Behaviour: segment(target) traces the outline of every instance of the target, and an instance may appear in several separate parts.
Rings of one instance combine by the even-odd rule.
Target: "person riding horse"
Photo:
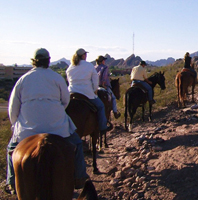
[[[148,84],[152,84],[151,81],[150,82],[147,78],[147,74],[146,71],[144,67],[147,65],[145,61],[141,61],[139,65],[134,67],[133,68],[131,74],[131,78],[132,82],[131,86],[132,88],[135,83],[140,83],[148,92],[149,105],[150,103],[151,105],[155,103],[155,100],[153,98],[153,94],[152,87]]]
[[[95,68],[99,76],[99,86],[102,87],[107,90],[110,95],[111,95],[112,99],[112,107],[114,115],[114,116],[117,120],[121,115],[120,112],[117,111],[117,107],[116,98],[114,94],[111,89],[111,85],[109,76],[110,76],[109,72],[109,68],[105,65],[105,60],[108,59],[100,55],[96,60],[96,64]]]
[[[184,54],[184,67],[182,68],[187,69],[189,69],[192,75],[196,78],[197,78],[197,73],[192,67],[192,58],[190,56],[189,52],[186,52],[185,56]]]
[[[90,63],[86,61],[87,55],[88,52],[81,48],[75,52],[75,53],[72,58],[71,62],[73,62],[71,64],[66,71],[67,81],[68,79],[69,84],[68,88],[70,93],[79,93],[84,95],[88,98],[91,103],[97,107],[97,113],[98,117],[99,127],[101,134],[104,134],[112,129],[112,124],[109,125],[111,126],[107,126],[107,119],[105,115],[105,108],[103,103],[100,99],[96,94],[98,87],[99,80],[98,75],[92,63]]]
[[[75,131],[76,127],[68,115],[66,114],[65,109],[68,105],[70,100],[70,95],[65,81],[61,75],[49,69],[50,55],[46,49],[40,48],[35,51],[34,58],[31,59],[32,61],[33,68],[21,77],[16,83],[12,91],[9,101],[9,106],[8,110],[13,132],[13,135],[7,147],[7,160],[8,164],[7,169],[7,179],[6,192],[13,192],[15,189],[15,176],[13,168],[12,158],[10,154],[22,140],[30,136],[40,133],[47,133],[61,136],[65,142],[71,142],[76,146],[75,163],[75,188],[82,188],[87,178],[89,177],[86,172],[86,164],[84,159],[82,143],[81,139]]]

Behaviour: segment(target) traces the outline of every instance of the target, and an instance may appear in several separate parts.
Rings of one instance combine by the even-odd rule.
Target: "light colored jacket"
[[[147,79],[147,74],[145,68],[140,65],[139,65],[135,67],[133,67],[131,74],[131,80],[138,80],[145,81],[143,80]]]
[[[79,64],[80,65],[74,66],[75,65],[70,65],[66,71],[67,81],[68,79],[69,84],[68,88],[70,93],[80,93],[86,96],[90,99],[94,99],[98,97],[97,96],[94,92],[98,89],[99,79],[97,72],[92,63],[90,63],[84,60],[81,60]]]
[[[70,99],[70,95],[65,81],[62,76],[52,70],[39,67],[40,68],[34,68],[25,74],[18,80],[13,89],[9,101],[9,105],[8,109],[9,115],[13,130],[13,136],[12,138],[13,142],[19,142],[23,139],[29,136],[39,133],[50,133],[62,136],[63,137],[67,137],[74,132],[76,128],[70,117],[66,114],[65,109],[69,103]]]

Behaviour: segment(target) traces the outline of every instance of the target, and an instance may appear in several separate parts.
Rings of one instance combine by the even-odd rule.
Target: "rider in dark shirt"
[[[195,78],[197,78],[197,74],[195,70],[191,67],[192,65],[191,61],[192,59],[190,56],[189,52],[186,52],[185,56],[184,57],[184,68],[186,68],[190,69],[190,71],[194,74]]]

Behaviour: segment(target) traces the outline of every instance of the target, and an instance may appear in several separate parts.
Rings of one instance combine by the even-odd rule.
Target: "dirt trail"
[[[133,199],[157,200],[161,199],[166,200],[198,200],[198,135],[198,109],[191,109],[192,103],[187,104],[187,109],[178,109],[175,103],[157,112],[153,113],[153,122],[147,122],[135,121],[132,133],[125,132],[124,125],[114,122],[114,129],[108,135],[108,140],[109,148],[104,148],[104,153],[97,156],[97,161],[98,167],[101,173],[97,175],[92,173],[92,159],[91,154],[85,152],[85,158],[87,165],[87,171],[94,183],[100,200],[107,200],[124,199],[128,200]],[[16,196],[5,196],[1,189],[0,199],[16,199]],[[74,195],[75,200],[81,190],[75,190]],[[84,146],[87,147],[87,142]]]
[[[127,133],[124,129],[124,124],[118,125],[115,124],[115,129],[108,134],[108,138],[109,148],[104,149],[104,154],[99,154],[97,159],[98,167],[101,171],[101,175],[92,175],[92,160],[90,156],[86,156],[86,160],[88,165],[88,171],[94,183],[100,199],[107,199],[111,200],[118,199],[148,199],[157,200],[161,199],[166,200],[198,200],[198,192],[197,188],[198,184],[198,115],[198,109],[191,109],[192,104],[188,104],[188,108],[184,109],[178,109],[176,104],[163,109],[159,112],[153,113],[153,122],[145,122],[137,121],[134,125],[133,133]]]

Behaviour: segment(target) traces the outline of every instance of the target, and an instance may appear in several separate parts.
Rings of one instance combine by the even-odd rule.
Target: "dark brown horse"
[[[191,69],[183,69],[182,71],[177,73],[175,80],[175,86],[177,87],[177,91],[178,107],[183,107],[187,106],[185,105],[187,98],[188,88],[191,87],[192,87],[192,102],[194,102],[194,91],[196,80],[195,75],[189,70]]]
[[[69,104],[66,110],[67,114],[69,115],[76,126],[77,128],[76,132],[78,133],[80,137],[86,136],[90,135],[92,140],[92,144],[93,164],[93,172],[97,174],[98,170],[96,160],[96,144],[99,137],[99,131],[97,114],[97,110],[89,101],[87,97],[81,94],[75,93],[71,95],[71,99]]]
[[[15,183],[16,189],[18,200],[72,200],[73,196],[74,186],[74,166],[75,150],[75,146],[70,143],[66,143],[66,141],[61,137],[57,135],[43,133],[28,137],[20,142],[15,149],[12,155],[12,157],[15,175]],[[96,197],[97,200],[97,195],[94,187],[90,180],[85,185],[82,196],[87,196],[91,195]]]
[[[110,121],[110,116],[112,108],[112,102],[111,95],[106,91],[108,90],[103,89],[99,89],[98,92],[98,96],[102,101],[104,103],[106,116],[107,120]],[[112,91],[114,94],[117,100],[121,99],[120,98],[120,89],[119,78],[117,79],[111,79],[111,83]],[[102,146],[102,137],[103,137],[101,134],[100,136],[100,141],[99,150],[101,150]],[[108,145],[106,141],[106,134],[104,134],[104,140],[105,147],[108,147]]]
[[[142,119],[144,122],[144,107],[146,103],[148,100],[148,96],[147,92],[140,87],[130,87],[126,92],[124,98],[125,102],[125,129],[130,131],[129,132],[133,131],[132,130],[132,121],[138,107],[142,107]],[[151,84],[152,89],[158,84],[161,88],[163,91],[165,88],[165,80],[164,73],[158,72],[160,73],[155,73],[147,79],[150,80],[152,82],[152,86]],[[152,105],[150,103],[149,105],[149,120],[152,120],[152,112],[151,114],[152,109]],[[128,127],[127,125],[127,113],[129,113],[130,118],[130,122]],[[154,97],[154,93],[153,91],[153,95]]]

